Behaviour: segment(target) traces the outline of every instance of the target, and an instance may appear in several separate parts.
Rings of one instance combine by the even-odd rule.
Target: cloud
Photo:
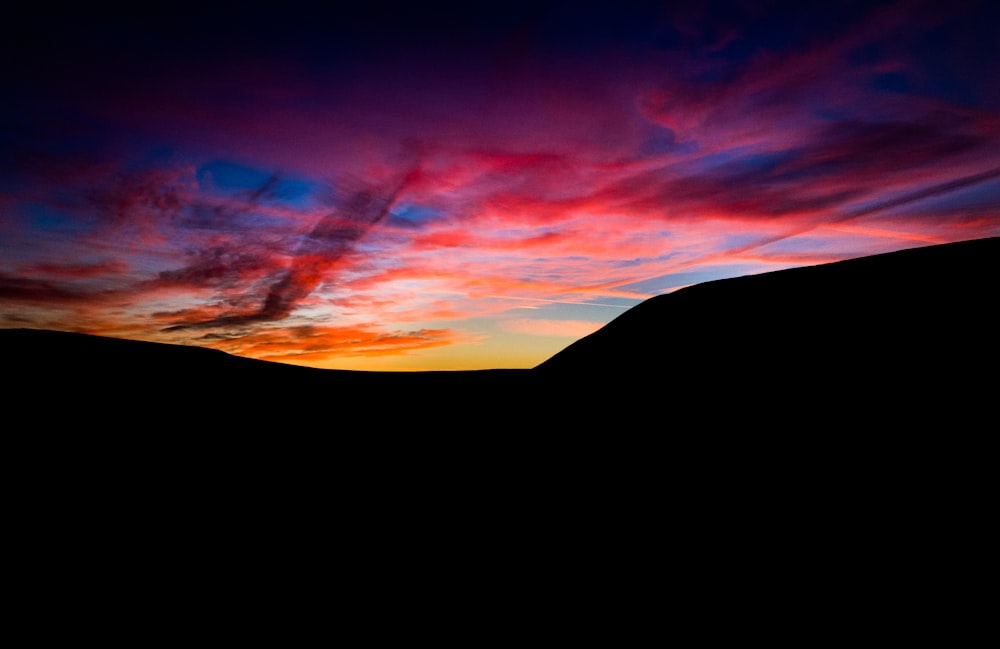
[[[461,342],[471,342],[473,338],[450,329],[423,329],[407,331],[384,331],[371,327],[306,326],[262,328],[246,335],[220,336],[205,336],[202,340],[205,345],[239,355],[265,360],[303,364],[314,364],[339,358],[360,356],[367,357],[408,355]]]
[[[981,171],[981,172],[949,180],[912,190],[900,195],[886,198],[847,214],[843,220],[852,219],[918,202],[935,197],[944,196],[1000,178],[1000,166]]]
[[[246,252],[235,246],[218,246],[197,250],[192,253],[193,261],[182,268],[159,271],[158,282],[164,285],[172,285],[196,287],[210,287],[222,289],[242,289],[272,270],[276,262],[258,253]]]
[[[41,263],[30,265],[25,269],[26,273],[35,277],[43,276],[68,279],[83,279],[119,275],[128,271],[128,265],[120,260],[107,260],[102,262],[89,263],[67,264]]]
[[[181,323],[165,328],[170,331],[194,328],[208,328],[238,326],[282,320],[288,317],[299,303],[306,298],[323,282],[328,280],[331,272],[371,228],[386,217],[401,188],[397,185],[381,191],[366,188],[355,191],[339,209],[320,217],[309,231],[303,236],[291,254],[290,266],[276,272],[272,277],[259,305],[250,312],[227,313],[204,321]],[[215,277],[227,269],[211,259],[206,267],[185,270],[185,276]],[[243,256],[250,264],[252,271],[261,268],[256,257]],[[207,276],[205,269],[212,271]]]
[[[0,274],[0,300],[8,301],[12,303],[22,302],[35,303],[62,304],[96,299],[98,297],[92,292],[71,285],[25,277],[13,277]]]

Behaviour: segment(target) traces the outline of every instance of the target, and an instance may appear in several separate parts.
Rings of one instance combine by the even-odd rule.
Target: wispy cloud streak
[[[248,313],[225,314],[206,320],[169,326],[164,331],[176,331],[195,328],[213,328],[248,325],[282,320],[288,317],[299,303],[313,292],[319,284],[328,279],[329,274],[364,236],[370,230],[385,218],[401,188],[401,182],[383,195],[369,189],[358,190],[351,195],[344,206],[320,217],[312,228],[304,235],[292,253],[289,267],[278,272],[271,282],[257,308]],[[253,264],[254,258],[246,258]],[[227,270],[234,266],[226,264]]]

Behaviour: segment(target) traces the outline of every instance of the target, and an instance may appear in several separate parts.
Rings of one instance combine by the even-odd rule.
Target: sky
[[[646,299],[697,283],[1000,233],[1000,2],[963,0],[888,2],[532,2],[404,3],[206,2],[33,4],[5,22],[0,47],[0,328],[32,327],[209,347],[241,356],[323,368],[400,371],[531,368]]]

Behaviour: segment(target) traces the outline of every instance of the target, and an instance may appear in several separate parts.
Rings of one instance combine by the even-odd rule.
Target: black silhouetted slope
[[[949,413],[982,413],[996,392],[998,356],[996,302],[1000,237],[911,249],[839,262],[708,282],[647,300],[531,370],[496,370],[455,372],[365,372],[311,369],[238,357],[208,349],[30,329],[0,330],[8,397],[30,421],[80,424],[102,421],[118,427],[162,425],[185,429],[240,430],[315,427],[326,430],[416,430],[423,427],[470,432],[498,426],[558,432],[621,425],[622,417],[638,430],[677,430],[681,425],[731,426],[753,418],[785,425],[805,417],[812,423],[902,418],[913,422],[923,410],[942,418]]]
[[[533,370],[553,382],[570,383],[574,389],[642,390],[643,396],[659,395],[657,403],[686,411],[697,410],[690,398],[710,402],[704,415],[724,414],[734,398],[742,405],[776,403],[787,409],[799,398],[811,406],[822,405],[834,414],[848,408],[860,412],[859,403],[866,402],[882,411],[887,400],[906,400],[898,407],[923,408],[946,396],[953,405],[985,396],[997,388],[1000,237],[928,246],[837,262],[707,282],[650,299],[627,311],[596,332],[575,342]]]
[[[55,419],[78,416],[80,421],[90,421],[99,410],[116,421],[133,420],[144,425],[188,419],[193,426],[240,425],[247,423],[255,426],[318,423],[327,418],[337,427],[347,420],[366,426],[407,421],[418,423],[431,412],[441,412],[441,403],[462,403],[459,394],[471,405],[500,391],[513,393],[512,382],[530,370],[491,370],[456,372],[376,372],[316,369],[241,357],[201,347],[130,340],[86,334],[32,329],[0,329],[0,341],[8,383],[7,393],[20,403],[38,403],[38,415]]]

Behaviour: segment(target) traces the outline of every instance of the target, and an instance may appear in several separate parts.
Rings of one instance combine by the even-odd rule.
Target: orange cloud
[[[380,331],[373,328],[358,327],[304,326],[262,329],[245,335],[228,337],[209,337],[201,344],[234,354],[264,360],[310,365],[341,357],[365,357],[407,355],[461,342],[470,342],[475,338],[457,331],[446,329],[423,329],[411,331]]]

